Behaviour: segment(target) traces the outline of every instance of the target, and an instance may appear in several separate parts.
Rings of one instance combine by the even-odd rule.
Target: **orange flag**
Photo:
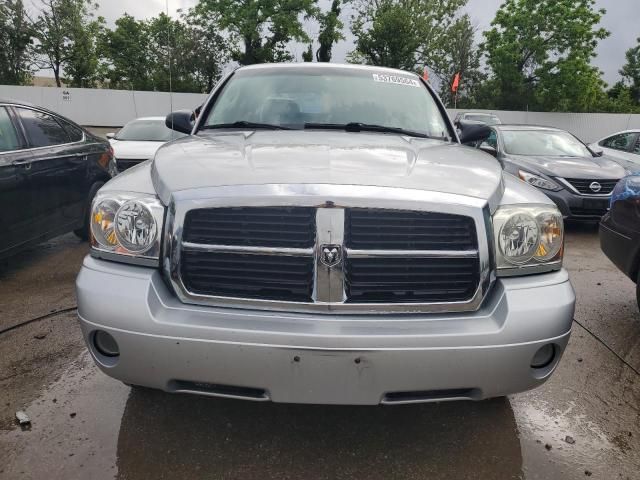
[[[454,77],[451,89],[453,93],[457,92],[457,91],[459,87],[460,77],[460,73],[456,73]]]

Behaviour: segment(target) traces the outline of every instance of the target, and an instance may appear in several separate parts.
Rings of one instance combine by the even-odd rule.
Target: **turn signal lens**
[[[91,231],[95,240],[102,248],[111,249],[115,249],[118,243],[115,231],[115,217],[120,205],[114,200],[107,199],[96,204],[93,209],[91,219]]]
[[[536,219],[540,229],[540,241],[538,247],[534,256],[536,260],[544,261],[552,259],[558,255],[562,247],[563,239],[563,223],[561,215],[558,213],[546,212],[538,215]]]

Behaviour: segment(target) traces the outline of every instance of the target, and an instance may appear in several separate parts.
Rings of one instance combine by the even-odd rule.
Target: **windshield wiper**
[[[292,128],[283,126],[281,125],[265,123],[260,123],[241,120],[242,121],[235,121],[237,122],[208,125],[201,128],[206,129],[211,129],[234,128],[264,129],[281,130],[291,130]]]
[[[408,130],[402,128],[356,122],[352,122],[344,124],[316,123],[304,123],[304,129],[329,129],[344,130],[350,132],[358,132],[365,131],[389,133],[394,133],[423,138],[428,138],[442,140],[446,140],[446,137],[440,137],[432,136],[419,132]]]

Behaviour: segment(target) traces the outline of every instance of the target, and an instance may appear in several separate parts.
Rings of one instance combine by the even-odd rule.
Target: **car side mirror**
[[[589,148],[592,153],[594,157],[602,157],[604,154],[604,150],[598,147],[592,147],[590,146]]]
[[[193,128],[192,117],[193,119],[193,112],[190,110],[181,110],[170,113],[165,120],[165,125],[169,128],[173,130],[177,131],[181,133],[190,134]]]
[[[481,150],[495,157],[497,157],[498,153],[496,149],[493,147],[487,144],[483,144],[478,148]]]
[[[461,121],[457,125],[460,130],[460,142],[463,144],[468,144],[477,142],[483,140],[487,139],[491,134],[491,129],[487,125],[479,124],[472,124]]]
[[[116,134],[113,132],[111,132],[106,134],[106,138],[110,140],[110,139],[114,139]]]

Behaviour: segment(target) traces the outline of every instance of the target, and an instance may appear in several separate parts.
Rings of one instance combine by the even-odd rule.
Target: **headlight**
[[[560,185],[550,180],[534,174],[524,171],[520,170],[518,173],[519,178],[529,184],[538,188],[553,191],[558,191],[562,189]]]
[[[516,275],[561,269],[562,264],[563,248],[564,237],[562,216],[557,207],[545,205],[527,205],[517,206],[501,206],[493,216],[493,223],[496,251],[496,263],[498,275]]]
[[[159,265],[160,239],[164,215],[164,207],[155,196],[140,194],[113,192],[99,192],[93,201],[91,216],[91,236],[92,254],[101,258],[145,265],[155,266]]]

